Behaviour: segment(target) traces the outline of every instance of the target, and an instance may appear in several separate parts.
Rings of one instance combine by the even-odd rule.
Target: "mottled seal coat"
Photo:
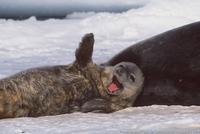
[[[176,28],[158,35],[135,44],[122,51],[109,60],[106,64],[109,65],[115,65],[120,62],[125,61],[136,63],[140,67],[144,74],[145,78],[144,86],[143,91],[136,101],[135,105],[138,106],[157,104],[174,105],[174,104],[185,105],[200,105],[200,21],[195,23],[190,24],[177,28]]]
[[[0,80],[0,118],[16,117],[29,116],[34,117],[48,115],[54,115],[75,112],[75,111],[88,112],[112,112],[131,106],[142,89],[143,81],[143,76],[141,71],[135,64],[124,62],[120,63],[115,66],[102,67],[92,62],[92,56],[94,40],[93,34],[86,34],[83,38],[76,52],[76,61],[69,65],[64,65],[49,67],[44,67],[27,70],[4,79]]]

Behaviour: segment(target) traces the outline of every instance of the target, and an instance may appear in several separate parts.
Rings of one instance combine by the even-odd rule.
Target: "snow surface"
[[[44,21],[37,21],[34,17],[28,20],[22,21],[4,20],[0,20],[0,77],[2,78],[22,70],[33,67],[50,65],[65,64],[71,63],[74,59],[74,52],[82,36],[86,33],[93,32],[95,36],[95,44],[94,61],[100,63],[107,60],[116,53],[134,43],[165,31],[177,27],[200,20],[200,0],[167,0],[163,1],[159,0],[147,0],[143,7],[136,9],[131,9],[122,13],[112,13],[100,12],[102,13],[89,12],[73,13],[63,20],[58,20],[52,19]],[[200,133],[200,107],[164,106],[149,106],[151,107],[130,108],[111,114],[88,114],[78,113],[55,116],[47,117],[10,119],[0,120],[0,134],[18,134],[22,133],[31,134],[35,133],[42,134],[89,133],[93,134],[97,133],[127,133],[127,134],[135,132],[142,133],[158,133],[162,132],[181,133]]]
[[[190,107],[174,106],[158,106],[154,105],[149,107],[128,108],[111,114],[106,114],[84,113],[77,113],[69,114],[54,116],[50,116],[35,118],[26,118],[10,119],[0,120],[0,126],[1,134],[55,134],[107,134],[135,134],[139,133],[158,134],[163,133],[178,134],[176,133],[186,134],[190,133],[195,134],[200,134],[200,107],[196,107],[194,106]]]

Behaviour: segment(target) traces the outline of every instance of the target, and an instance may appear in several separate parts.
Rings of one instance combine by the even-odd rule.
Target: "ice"
[[[198,134],[200,131],[200,117],[199,110],[200,112],[200,107],[194,106],[189,107],[177,106],[162,106],[152,105],[154,106],[129,108],[110,114],[106,114],[84,113],[77,113],[69,114],[54,116],[50,116],[35,118],[26,118],[8,119],[0,120],[0,126],[1,134],[19,134],[23,133],[28,134],[101,134],[103,133],[116,134],[148,133],[148,134],[161,133],[171,133],[178,134],[176,133],[186,134],[191,133]]]
[[[95,36],[94,62],[100,63],[105,61],[118,52],[134,43],[168,30],[190,23],[200,20],[200,0],[166,0],[164,1],[158,0],[143,1],[143,6],[139,8],[134,8],[121,13],[95,12],[77,12],[70,14],[65,20],[58,20],[52,19],[44,21],[38,21],[33,17],[27,20],[22,21],[6,20],[0,19],[0,77],[2,78],[10,75],[22,70],[33,67],[50,65],[65,64],[71,63],[74,59],[74,52],[80,41],[82,36],[86,33],[93,32]],[[107,133],[111,134],[128,133],[185,133],[200,133],[200,107],[194,106],[189,107],[177,106],[151,106],[147,107],[130,108],[111,114],[76,113],[56,116],[35,118],[25,118],[0,120],[0,134],[19,134],[23,133],[28,134],[55,134],[78,133],[82,134],[86,133],[97,134]],[[127,3],[133,0],[127,1]]]

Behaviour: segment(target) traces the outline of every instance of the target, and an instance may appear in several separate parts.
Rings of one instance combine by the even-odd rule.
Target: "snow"
[[[146,133],[150,134],[159,133],[178,133],[185,134],[192,133],[196,134],[200,132],[200,113],[199,115],[200,107],[193,106],[191,107],[173,106],[159,106],[155,105],[148,107],[141,107],[129,108],[110,114],[81,113],[77,113],[69,114],[54,116],[50,116],[35,118],[26,118],[10,119],[0,120],[0,126],[1,134],[19,134],[23,133],[28,134],[87,134],[103,134],[101,133],[118,134]]]
[[[95,48],[93,57],[95,62],[100,63],[106,61],[112,56],[130,45],[162,32],[187,24],[200,20],[200,0],[194,0],[167,0],[163,1],[159,0],[144,0],[141,8],[133,8],[127,11],[121,13],[95,12],[75,12],[67,16],[66,19],[60,20],[52,19],[44,21],[38,21],[33,17],[27,20],[22,21],[6,20],[0,19],[0,77],[2,78],[10,75],[22,70],[33,67],[50,65],[65,64],[71,63],[74,59],[74,52],[82,36],[86,33],[93,32],[95,36]],[[110,114],[76,113],[56,116],[35,118],[28,118],[8,119],[0,120],[0,134],[18,134],[22,133],[31,134],[35,133],[42,134],[46,134],[85,133],[90,133],[94,134],[103,133],[111,133],[115,134],[122,133],[159,133],[163,132],[178,133],[200,133],[200,107],[194,106],[189,107],[177,106],[151,106],[147,107],[130,108],[114,113]],[[125,4],[133,1],[131,0],[126,0]]]

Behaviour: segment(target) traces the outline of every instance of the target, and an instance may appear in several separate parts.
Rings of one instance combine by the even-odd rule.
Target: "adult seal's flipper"
[[[79,48],[77,48],[75,53],[76,59],[76,61],[75,62],[81,66],[84,67],[89,63],[92,62],[92,57],[94,42],[94,37],[93,33],[88,33],[90,34],[86,34],[82,39],[82,40],[79,45]]]

